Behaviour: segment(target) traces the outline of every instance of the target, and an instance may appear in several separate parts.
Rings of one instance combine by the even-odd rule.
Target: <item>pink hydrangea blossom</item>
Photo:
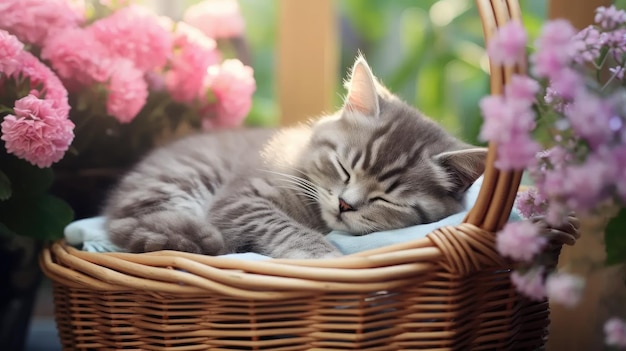
[[[3,0],[0,4],[0,28],[7,30],[17,36],[20,40],[24,42],[41,46],[49,35],[59,30],[69,27],[77,27],[83,22],[85,18],[84,8],[79,1],[57,0]]]
[[[554,20],[548,22],[542,29],[540,36],[535,43],[536,51],[531,57],[532,69],[534,75],[538,77],[546,77],[551,78],[565,68],[571,60],[576,47],[572,39],[575,35],[576,31],[572,25],[567,21],[563,20]]]
[[[5,142],[5,147],[8,152],[28,161],[32,164],[42,168],[48,167],[62,158],[72,141],[74,136],[73,132],[74,124],[67,117],[60,114],[51,101],[37,98],[31,94],[16,101],[14,110],[16,115],[7,115],[0,125],[2,133],[1,139]]]
[[[614,346],[622,348],[626,348],[626,322],[619,318],[613,317],[606,321],[604,325],[605,341],[606,345]]]
[[[546,199],[540,194],[536,188],[531,188],[531,189],[518,193],[516,197],[515,205],[516,209],[520,212],[523,217],[528,218],[537,216],[544,215],[547,207]]]
[[[50,36],[43,48],[41,54],[42,58],[48,60],[53,68],[66,84],[71,89],[75,90],[92,84],[97,82],[102,84],[107,78],[108,70],[107,66],[111,64],[108,51],[100,42],[96,41],[92,32],[79,28],[68,28]]]
[[[618,10],[614,5],[607,7],[601,6],[597,8],[594,20],[596,24],[597,24],[604,29],[612,29],[622,24],[626,23],[626,12],[622,10]]]
[[[571,308],[577,305],[581,298],[585,282],[583,278],[573,275],[565,273],[556,273],[548,276],[545,284],[547,296],[552,301],[563,305],[567,307]]]
[[[208,36],[212,38],[225,38],[241,36],[244,30],[244,20],[241,14],[237,0],[205,0],[188,8],[185,12],[183,17],[185,22],[199,29]]]
[[[213,93],[217,99],[216,117],[212,122],[214,127],[233,127],[239,125],[250,111],[252,103],[252,96],[257,87],[253,76],[253,72],[252,68],[244,65],[238,60],[234,59],[225,60],[221,65],[210,66],[204,83]]]
[[[206,91],[204,84],[205,75],[209,66],[216,64],[221,60],[215,41],[205,35],[197,29],[181,22],[177,24],[174,42],[175,52],[170,62],[170,68],[165,74],[165,86],[175,101],[186,103],[191,103],[196,99],[201,98],[205,95]]]
[[[509,257],[517,261],[529,262],[544,248],[547,242],[545,237],[540,236],[540,231],[537,225],[529,221],[509,222],[497,235],[496,240],[496,246],[499,253],[504,256]]]
[[[36,88],[39,92],[40,96],[51,102],[54,108],[58,109],[61,115],[68,115],[70,110],[70,106],[68,102],[68,92],[58,77],[49,67],[45,65],[36,57],[29,52],[23,51],[20,56],[22,67],[15,75],[24,78],[28,78],[30,82],[31,88]]]
[[[3,30],[0,30],[0,72],[10,77],[12,74],[20,69],[21,65],[19,58],[24,46],[15,36]]]
[[[138,6],[130,6],[121,9],[106,17],[95,22],[87,28],[101,44],[107,47],[112,57],[130,59],[140,70],[145,71],[162,67],[166,64],[167,59],[172,47],[172,37],[168,29],[163,26],[159,18],[149,11]]]
[[[527,34],[522,24],[518,21],[513,21],[506,24],[500,28],[489,42],[487,46],[487,50],[489,57],[494,64],[500,65],[511,66],[515,64],[524,62],[527,39]]]
[[[544,300],[546,297],[546,292],[544,282],[544,267],[540,266],[532,269],[524,274],[520,274],[517,270],[511,273],[511,280],[513,284],[520,293],[533,300],[540,301]]]
[[[108,92],[106,104],[107,113],[115,118],[122,123],[128,123],[134,119],[146,103],[148,92],[147,84],[143,77],[143,73],[138,69],[128,60],[119,59],[115,60],[110,70],[110,75],[108,85]]]

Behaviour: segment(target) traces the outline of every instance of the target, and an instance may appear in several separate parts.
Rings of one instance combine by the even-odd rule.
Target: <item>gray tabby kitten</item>
[[[347,84],[348,94],[342,109],[311,124],[279,130],[239,130],[192,136],[155,150],[126,175],[110,196],[104,210],[111,242],[134,253],[167,249],[214,255],[239,252],[255,252],[273,257],[294,258],[320,258],[341,256],[339,252],[323,236],[331,230],[343,230],[357,235],[435,221],[462,210],[466,189],[483,173],[486,150],[464,144],[380,86],[363,57],[358,57]]]

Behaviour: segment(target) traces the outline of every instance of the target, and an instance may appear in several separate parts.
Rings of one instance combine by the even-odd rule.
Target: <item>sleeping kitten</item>
[[[239,252],[255,252],[273,257],[296,258],[319,258],[340,256],[339,252],[323,236],[331,230],[343,230],[356,235],[436,221],[462,210],[466,189],[483,173],[486,150],[462,143],[433,122],[390,93],[378,83],[365,60],[360,56],[354,65],[347,87],[348,93],[343,109],[311,124],[279,130],[250,130],[226,131],[189,137],[154,151],[123,178],[108,200],[104,211],[111,242],[134,253],[167,249],[214,255]]]

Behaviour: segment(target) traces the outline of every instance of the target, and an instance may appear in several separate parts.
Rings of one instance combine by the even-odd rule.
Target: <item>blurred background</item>
[[[363,52],[375,74],[390,90],[431,117],[439,121],[449,130],[469,142],[478,143],[476,139],[481,121],[477,105],[477,100],[488,92],[488,63],[484,48],[481,23],[473,0],[398,0],[394,1],[376,0],[337,0],[330,2],[334,10],[334,48],[329,48],[338,62],[333,64],[335,80],[329,109],[340,107],[344,92],[342,81],[351,66],[358,51]],[[241,10],[246,22],[246,33],[257,84],[253,107],[247,122],[253,125],[275,125],[281,123],[278,78],[281,67],[278,61],[281,16],[289,16],[280,11],[281,2],[293,7],[289,2],[274,0],[240,0]],[[546,1],[521,1],[524,24],[533,38],[547,15]],[[175,19],[180,18],[185,8],[198,1],[192,0],[176,1],[144,0],[139,2]],[[310,65],[317,66],[327,53],[306,56]],[[320,27],[329,24],[322,18],[310,18],[310,25]],[[320,34],[328,28],[319,28]]]
[[[473,0],[315,0],[239,0],[246,25],[246,38],[257,85],[252,111],[246,121],[248,125],[267,126],[291,124],[340,107],[344,91],[341,83],[359,50],[364,54],[375,74],[393,92],[443,125],[450,131],[468,142],[478,144],[477,137],[481,122],[477,101],[489,91],[488,64],[483,41],[482,26]],[[551,331],[549,350],[585,350],[590,344],[579,341],[601,337],[597,302],[612,293],[607,283],[615,280],[615,272],[590,273],[587,303],[572,311],[554,310],[553,318],[555,329]],[[60,350],[52,317],[52,302],[50,284],[46,281],[40,294],[26,350]],[[548,16],[549,4],[560,3],[565,11],[572,5],[567,1],[520,0],[524,22],[532,40]],[[571,252],[565,252],[562,260],[588,260],[590,266],[603,259],[593,252],[603,252],[599,238],[587,235],[592,244],[580,242]],[[181,18],[185,8],[199,1],[143,0],[138,2],[176,20]],[[594,14],[587,10],[584,21],[590,21]],[[626,0],[616,1],[622,9],[626,4]],[[613,307],[601,306],[605,310]]]

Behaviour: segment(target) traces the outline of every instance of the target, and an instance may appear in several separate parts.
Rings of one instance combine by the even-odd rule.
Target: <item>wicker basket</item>
[[[521,172],[502,172],[494,169],[495,148],[491,145],[483,185],[477,202],[461,225],[437,229],[425,238],[335,259],[315,260],[273,260],[254,262],[166,251],[138,254],[81,252],[59,241],[44,251],[41,257],[41,268],[53,280],[57,327],[65,350],[109,349],[166,350],[471,350],[541,349],[544,345],[549,321],[547,301],[533,302],[517,294],[509,280],[511,264],[499,256],[494,247],[494,234],[507,220],[520,182]],[[513,0],[477,0],[486,40],[503,23],[520,17],[519,5]],[[549,229],[555,238],[549,248],[555,263],[563,243],[572,244],[577,234],[577,222],[573,219],[566,227]],[[491,66],[491,92],[498,95],[513,72],[524,73],[525,67],[507,69]]]

